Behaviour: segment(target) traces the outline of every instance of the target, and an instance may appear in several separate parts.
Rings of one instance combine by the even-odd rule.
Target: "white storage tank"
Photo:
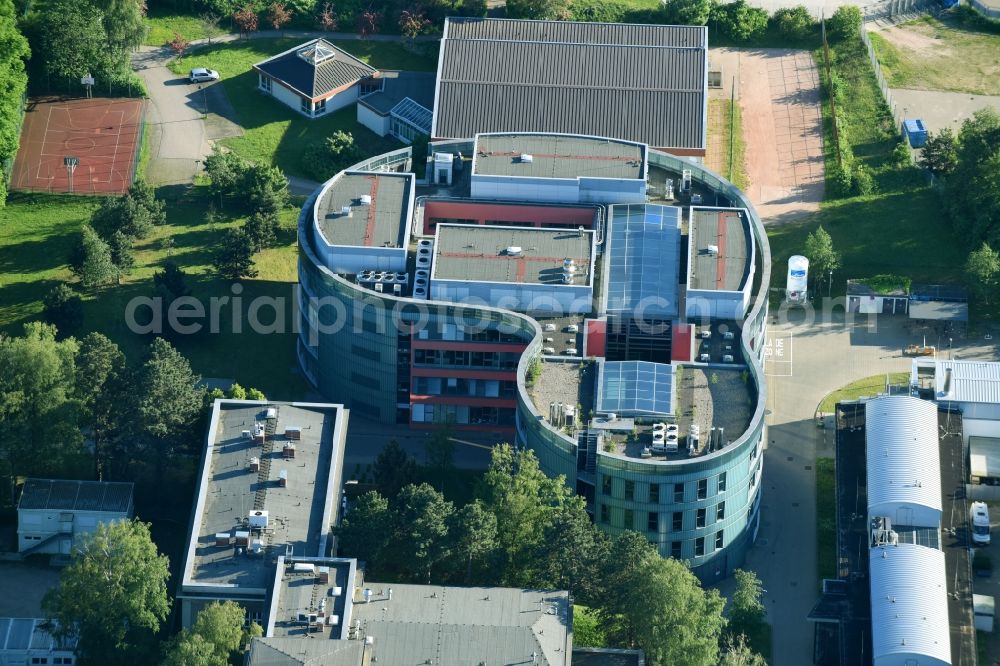
[[[807,289],[809,261],[806,257],[799,255],[792,255],[788,261],[788,268],[786,286],[786,297],[789,302],[804,302],[807,297]]]

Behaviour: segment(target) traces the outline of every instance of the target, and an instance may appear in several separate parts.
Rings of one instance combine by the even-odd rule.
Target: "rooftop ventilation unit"
[[[705,250],[708,255],[713,256],[718,256],[719,252],[719,247],[716,245],[708,245]]]
[[[346,205],[341,208],[341,213],[342,215],[350,217],[351,215],[351,207],[348,205]]]
[[[279,473],[278,484],[279,487],[287,487],[288,475],[287,469],[281,469]]]
[[[504,250],[504,254],[508,256],[521,256],[523,253],[523,248],[519,246],[509,246]]]
[[[251,511],[248,516],[248,522],[250,527],[256,529],[266,529],[268,526],[268,511],[264,510],[259,510],[255,511]]]
[[[372,197],[369,195],[361,195],[359,199],[361,205],[371,205],[372,201]]]
[[[522,163],[533,163],[533,155],[525,153],[519,155],[519,161]]]

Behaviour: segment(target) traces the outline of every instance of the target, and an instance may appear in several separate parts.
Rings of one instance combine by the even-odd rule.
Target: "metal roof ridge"
[[[499,38],[495,37],[449,37],[447,41],[454,42],[464,41],[471,42],[506,42],[522,44],[542,44],[554,46],[576,46],[651,49],[689,50],[701,52],[707,52],[707,46],[693,46],[658,44],[642,44],[620,43],[598,41],[594,42],[528,39]]]

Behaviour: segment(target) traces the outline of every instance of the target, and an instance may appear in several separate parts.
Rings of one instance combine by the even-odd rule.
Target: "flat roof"
[[[552,134],[481,134],[476,137],[473,167],[473,174],[551,178],[577,178],[582,177],[628,179],[641,179],[645,177],[644,168],[646,148],[643,144],[614,139]],[[521,155],[531,155],[530,161],[521,159]]]
[[[278,588],[274,591],[273,618],[270,613],[266,621],[266,635],[272,637],[328,638],[335,639],[347,638],[346,632],[352,615],[357,560],[344,558],[293,558],[292,562],[281,557],[278,575]],[[337,617],[337,624],[322,623],[310,626],[299,620],[300,614],[316,613],[321,610],[327,616]],[[327,581],[322,583],[320,574],[323,569],[327,575]]]
[[[438,224],[434,253],[434,264],[431,279],[500,282],[523,284],[542,284],[555,286],[591,285],[593,271],[590,265],[592,254],[593,232],[588,230],[580,231],[573,229],[547,229],[468,225]],[[566,258],[572,259],[577,269],[573,284],[567,285],[563,281],[563,266]],[[507,253],[509,248],[521,248],[518,254]]]
[[[654,204],[628,204],[611,206],[609,237],[605,252],[608,258],[604,264],[607,288],[605,292],[607,312],[631,313],[636,316],[672,318],[677,316],[678,308],[681,233],[679,208]]]
[[[182,584],[192,583],[264,590],[274,581],[274,555],[284,555],[289,547],[294,554],[317,556],[325,546],[337,506],[335,490],[330,487],[342,460],[346,413],[340,405],[219,400],[214,405]],[[217,533],[235,537],[237,532],[250,532],[250,538],[264,541],[264,552],[252,556],[244,545],[240,555],[235,544],[216,546]],[[264,444],[244,436],[244,431],[254,432],[255,423],[266,424],[267,440]],[[251,529],[248,519],[257,512],[267,512],[267,525],[263,530]],[[295,446],[294,458],[285,460],[283,450],[286,444]],[[267,407],[277,410],[275,419],[264,420]],[[287,429],[297,428],[301,438],[286,437]],[[259,471],[251,472],[252,458],[259,460]],[[287,472],[286,486],[280,486],[281,473]]]
[[[433,136],[439,138],[468,138],[479,132],[558,132],[624,138],[657,147],[703,150],[706,144],[707,87],[707,29],[702,26],[666,26],[465,18],[446,19],[438,73]]]
[[[531,664],[533,652],[539,665],[566,666],[570,663],[568,592],[489,587],[451,587],[432,585],[391,584],[366,581],[365,586],[374,592],[370,603],[354,603],[352,621],[360,621],[366,635],[373,637],[380,663],[393,664],[420,664],[429,661],[435,664]]]
[[[0,653],[20,651],[42,651],[46,650],[57,651],[71,651],[75,649],[77,641],[71,637],[57,641],[49,631],[51,627],[49,620],[42,618],[0,618]]]
[[[67,480],[57,480],[28,478],[24,484],[18,506],[19,509],[110,512],[130,513],[132,506],[133,484],[129,482],[110,482]]]
[[[977,403],[1000,403],[1000,362],[952,360],[934,360],[934,389],[935,399],[942,403],[947,401]],[[925,365],[928,361],[922,361],[913,365]]]
[[[339,175],[329,182],[315,203],[315,217],[324,240],[331,245],[340,246],[405,248],[408,235],[408,226],[413,183],[413,174],[356,172],[348,171]],[[360,200],[364,196],[370,197],[371,203],[365,204]],[[348,205],[351,209],[350,215],[345,215],[342,211]]]
[[[750,274],[750,256],[749,221],[741,209],[723,209],[691,208],[689,239],[690,244],[689,283],[690,289],[703,290],[738,291],[743,287]]]

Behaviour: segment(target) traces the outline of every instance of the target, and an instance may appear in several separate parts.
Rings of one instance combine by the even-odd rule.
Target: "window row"
[[[467,351],[449,350],[415,349],[414,354],[414,363],[420,365],[485,368],[504,370],[515,370],[520,358],[520,354],[511,352]]]
[[[714,522],[722,522],[726,516],[726,502],[722,501],[715,505],[714,509],[710,512],[708,508],[700,508],[696,510],[694,529],[703,529],[708,525],[709,518],[714,515]],[[647,513],[646,531],[656,533],[660,531],[660,518],[663,513],[651,511]],[[671,516],[670,531],[675,532],[684,531],[684,511],[675,511],[668,514]],[[636,530],[635,511],[631,509],[624,509],[623,514],[623,521],[620,528]],[[612,522],[609,504],[600,504],[600,523],[620,527]]]
[[[457,378],[427,377],[415,377],[413,381],[413,393],[417,395],[443,395],[485,397],[513,399],[516,395],[516,382],[510,381]]]
[[[648,487],[648,503],[660,504],[662,496],[661,486],[666,486],[668,491],[672,489],[672,503],[684,503],[686,495],[686,484],[682,482],[670,484],[650,483]],[[624,478],[622,486],[623,494],[619,497],[628,501],[636,501],[636,481]],[[709,478],[697,480],[695,495],[696,500],[708,499]],[[602,492],[605,496],[618,497],[614,492],[613,476],[603,474],[602,481]],[[721,472],[716,478],[715,486],[716,494],[721,494],[727,490],[727,472]]]
[[[514,423],[514,408],[472,407],[461,405],[449,405],[418,403],[411,406],[411,423],[449,423],[461,425],[489,425],[508,426]]]

